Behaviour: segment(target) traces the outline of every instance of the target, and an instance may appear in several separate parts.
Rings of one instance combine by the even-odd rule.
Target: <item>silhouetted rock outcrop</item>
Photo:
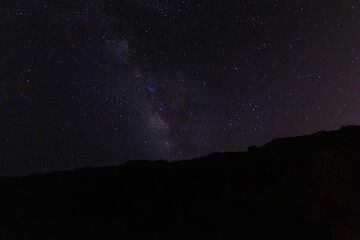
[[[0,178],[0,239],[33,240],[52,239],[209,239],[360,239],[360,127],[350,126],[337,131],[321,132],[308,136],[280,139],[275,140],[259,148],[251,147],[248,152],[232,153],[215,153],[203,158],[169,163],[165,161],[133,161],[118,167],[96,168],[89,167],[70,172],[61,172],[44,175],[33,175],[21,178]]]

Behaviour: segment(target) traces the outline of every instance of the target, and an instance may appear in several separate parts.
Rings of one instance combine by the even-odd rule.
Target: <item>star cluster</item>
[[[119,164],[132,159],[165,159],[171,161],[201,156],[217,151],[241,151],[252,145],[261,145],[274,138],[307,134],[321,130],[336,129],[343,125],[359,124],[360,108],[360,61],[360,4],[356,1],[296,1],[285,0],[245,1],[194,0],[190,1],[148,0],[68,0],[62,1],[40,0],[4,1],[0,4],[0,175],[15,175],[73,169],[87,165],[108,165]]]

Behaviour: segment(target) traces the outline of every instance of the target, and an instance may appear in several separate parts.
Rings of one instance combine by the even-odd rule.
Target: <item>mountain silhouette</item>
[[[229,153],[215,153],[202,158],[176,162],[156,161],[131,161],[121,166],[97,168],[87,167],[71,172],[58,172],[44,175],[38,174],[17,178],[0,178],[0,239],[8,240],[71,239],[168,239],[230,239],[330,239],[360,239],[360,126],[348,126],[336,131],[320,132],[307,136],[279,139],[273,141],[261,147],[250,147],[247,152]]]

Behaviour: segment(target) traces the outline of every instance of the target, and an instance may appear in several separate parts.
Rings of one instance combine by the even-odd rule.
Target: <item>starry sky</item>
[[[162,159],[173,161],[207,155],[213,152],[244,151],[250,146],[260,146],[275,138],[308,134],[316,131],[338,129],[343,125],[360,124],[360,2],[353,0],[262,0],[221,1],[217,0],[46,0],[5,0],[0,2],[0,175],[13,176],[73,169],[89,165],[96,166],[118,165],[132,159]]]

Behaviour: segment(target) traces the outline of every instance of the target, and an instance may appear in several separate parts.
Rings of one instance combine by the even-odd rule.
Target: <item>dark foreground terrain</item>
[[[288,240],[305,239],[360,239],[360,127],[349,126],[338,131],[321,132],[308,136],[275,140],[259,148],[251,147],[248,152],[236,153],[213,154],[203,158],[171,163],[163,161],[150,162],[146,161],[134,161],[118,167],[98,168],[85,168],[72,172],[62,172],[43,175],[33,175],[21,178],[0,178],[0,240],[45,239],[49,240],[62,239],[168,239],[217,239],[221,240],[242,239],[284,239]]]

